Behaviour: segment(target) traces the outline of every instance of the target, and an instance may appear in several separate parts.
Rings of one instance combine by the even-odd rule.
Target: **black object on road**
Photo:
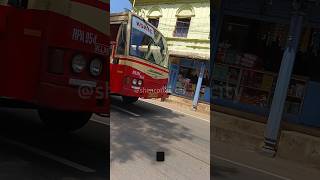
[[[163,152],[157,152],[157,161],[161,162],[165,161],[165,153]]]

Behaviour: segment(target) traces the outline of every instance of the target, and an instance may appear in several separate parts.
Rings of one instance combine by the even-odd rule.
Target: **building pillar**
[[[211,8],[211,19],[210,30],[211,28],[210,37],[210,41],[212,49],[210,55],[210,70],[211,70],[210,74],[210,79],[211,95],[210,99],[212,105],[213,99],[212,100],[213,89],[213,85],[214,87],[213,80],[214,62],[218,50],[220,33],[222,28],[223,20],[223,16],[224,2],[226,1],[220,0],[214,0],[212,6],[213,4],[213,8]]]
[[[222,28],[223,19],[223,15],[224,1],[218,0],[214,0],[213,7],[211,11],[212,16],[211,17],[211,28],[210,26],[211,32],[211,38],[210,36],[212,47],[213,51],[212,49],[211,59],[215,60],[214,59],[216,55],[216,53],[218,49],[220,33]]]
[[[296,54],[300,40],[301,33],[303,24],[303,17],[302,13],[297,12],[292,16],[291,21],[289,33],[287,46],[283,55],[280,69],[277,82],[273,99],[268,119],[265,133],[265,137],[263,149],[264,152],[267,152],[268,155],[275,156],[277,149],[279,134],[284,108],[285,103],[287,95],[288,88],[291,78],[292,70],[294,65]]]
[[[204,76],[205,68],[205,63],[203,63],[205,62],[201,63],[201,67],[198,80],[196,89],[193,102],[193,109],[196,110],[197,108],[198,103],[200,95],[201,88],[202,84],[202,81]]]

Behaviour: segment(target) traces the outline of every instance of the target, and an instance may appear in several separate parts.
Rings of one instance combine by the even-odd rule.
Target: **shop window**
[[[230,17],[226,16],[222,28],[219,45],[212,78],[213,82],[213,94],[214,99],[225,100],[222,102],[233,103],[233,107],[240,107],[245,104],[245,106],[255,106],[258,112],[268,112],[272,102],[278,76],[279,70],[283,56],[289,29],[289,25],[273,23],[242,18]],[[296,116],[301,114],[308,81],[312,78],[311,74],[315,71],[314,78],[316,79],[316,73],[320,74],[318,70],[319,64],[314,63],[319,59],[317,56],[320,49],[320,36],[314,30],[306,28],[302,33],[299,51],[296,56],[295,65],[288,89],[284,113]],[[316,69],[312,71],[311,67]],[[214,101],[218,103],[222,101]]]
[[[181,66],[179,71],[178,78],[176,85],[175,93],[179,95],[185,96],[191,98],[193,98],[198,80],[199,71],[198,69],[194,69]]]
[[[28,0],[8,0],[8,4],[15,7],[20,8],[24,8],[25,10],[28,6]]]
[[[158,28],[159,22],[159,18],[149,18],[148,21],[149,22],[154,26],[157,28]]]
[[[173,36],[176,37],[185,37],[185,39],[188,35],[190,24],[191,18],[177,18],[177,20],[175,30]]]

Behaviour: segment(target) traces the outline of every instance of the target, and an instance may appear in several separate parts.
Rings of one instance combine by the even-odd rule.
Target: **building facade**
[[[136,13],[144,18],[158,28],[163,33],[167,40],[170,54],[170,75],[168,88],[172,95],[179,96],[193,100],[195,108],[199,101],[204,102],[210,102],[209,72],[210,48],[210,0],[175,0],[171,1],[167,0],[136,0],[133,8]],[[134,4],[134,0],[130,1]]]
[[[318,108],[320,104],[320,98],[319,94],[320,84],[319,62],[320,50],[320,4],[314,1],[300,1],[290,0],[268,1],[244,0],[240,3],[236,0],[216,0],[216,5],[213,20],[215,25],[220,21],[219,30],[215,29],[215,40],[213,44],[214,68],[212,75],[213,87],[212,97],[214,105],[225,111],[229,109],[236,109],[233,114],[242,117],[250,117],[246,114],[255,114],[267,117],[265,135],[265,151],[272,151],[276,150],[282,120],[292,123],[319,128],[320,124],[319,118],[320,114]]]

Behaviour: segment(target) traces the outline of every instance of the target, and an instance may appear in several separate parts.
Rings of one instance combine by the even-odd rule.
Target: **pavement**
[[[217,112],[212,112],[211,117],[212,117],[211,130],[211,141],[216,142],[223,142],[227,144],[231,144],[250,150],[260,152],[264,143],[264,133],[266,128],[266,124],[259,122]],[[303,127],[304,132],[298,131],[302,128],[298,125],[294,125],[298,127],[296,127],[291,130],[283,129],[281,130],[281,134],[279,138],[278,150],[276,156],[282,159],[289,160],[293,162],[302,164],[320,170],[320,137],[315,136],[306,134],[310,128]]]
[[[217,180],[283,180],[318,180],[320,176],[320,171],[317,169],[303,165],[299,163],[279,158],[272,158],[264,156],[258,152],[250,150],[237,146],[230,144],[218,142],[211,143],[212,173],[212,179]]]
[[[192,107],[192,102],[188,103],[184,102],[185,101],[179,100],[182,98],[176,97],[172,98],[170,100],[162,101],[159,99],[140,99],[140,101],[155,105],[164,108],[169,109],[174,113],[182,114],[186,116],[193,117],[196,119],[205,121],[210,122],[210,111],[204,110],[193,110]],[[207,107],[207,105],[203,105],[201,106],[206,106],[206,108],[210,108],[209,106]],[[187,101],[191,101],[189,100],[184,100]],[[203,109],[205,108],[200,108]]]
[[[82,129],[74,133],[67,135],[60,135],[47,132],[38,117],[37,112],[33,110],[0,108],[0,118],[1,122],[0,131],[0,180],[42,180],[46,179],[53,180],[103,180],[108,179],[109,163],[108,159],[109,143],[109,129],[107,125],[110,119],[96,116],[92,117],[90,122]]]
[[[166,108],[144,101],[139,101],[132,105],[125,106],[121,104],[120,99],[112,99],[111,118],[111,149],[110,153],[111,161],[111,179],[114,180],[159,180],[189,180],[206,180],[210,179],[210,130],[209,119],[199,118],[195,116],[190,116],[183,112]],[[156,151],[161,151],[165,152],[165,162],[156,162]]]
[[[184,111],[187,110],[191,110],[193,106],[193,100],[178,96],[174,95],[171,95],[163,101],[162,100],[163,104],[166,104],[170,106],[175,106],[181,109],[181,107]],[[199,114],[203,114],[208,115],[210,114],[210,104],[199,101],[196,108],[196,112]],[[160,101],[160,99],[151,99],[151,101],[156,102],[156,101]]]

